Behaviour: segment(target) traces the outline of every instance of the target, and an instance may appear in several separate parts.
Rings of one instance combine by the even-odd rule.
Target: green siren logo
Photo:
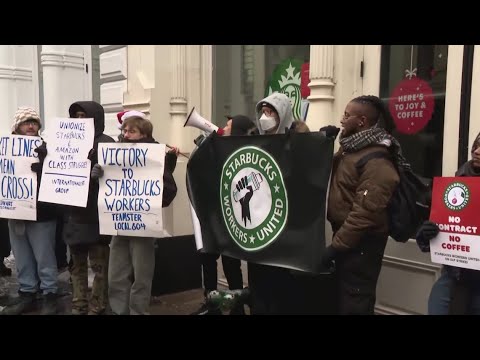
[[[223,166],[220,189],[221,207],[225,223],[232,238],[241,248],[247,251],[254,251],[262,249],[272,243],[282,232],[286,224],[288,211],[288,199],[281,171],[278,165],[271,155],[258,147],[246,146],[234,152],[226,161]]]
[[[447,207],[451,210],[456,210],[454,211],[460,210],[466,207],[469,201],[470,194],[467,186],[462,183],[457,182],[450,184],[447,188],[444,193],[444,202]]]
[[[267,88],[266,95],[267,96],[275,92],[283,93],[288,96],[291,102],[292,106],[293,115],[295,119],[301,119],[302,117],[301,79],[301,73],[302,61],[293,58],[289,58],[277,65],[271,77]]]

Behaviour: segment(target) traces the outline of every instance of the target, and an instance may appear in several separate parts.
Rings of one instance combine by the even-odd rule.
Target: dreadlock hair
[[[368,111],[366,115],[371,125],[379,125],[383,127],[385,123],[388,113],[382,101],[379,97],[371,95],[362,95],[350,101],[358,103],[368,105],[372,111]]]

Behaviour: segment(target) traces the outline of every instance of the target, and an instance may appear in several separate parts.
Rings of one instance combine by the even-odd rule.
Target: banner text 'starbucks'
[[[236,151],[225,161],[222,171],[220,194],[222,212],[227,229],[233,240],[243,249],[247,251],[253,251],[261,249],[270,244],[280,235],[286,224],[288,213],[288,199],[282,174],[278,165],[272,156],[260,148],[252,146],[247,146]]]

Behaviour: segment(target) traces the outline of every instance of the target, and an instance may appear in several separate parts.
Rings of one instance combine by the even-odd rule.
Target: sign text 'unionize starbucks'
[[[282,232],[286,224],[288,213],[288,198],[281,170],[273,157],[268,153],[260,148],[252,146],[247,146],[241,148],[228,157],[223,166],[220,187],[221,208],[226,227],[233,240],[243,249],[247,251],[254,251],[262,249],[275,241]]]

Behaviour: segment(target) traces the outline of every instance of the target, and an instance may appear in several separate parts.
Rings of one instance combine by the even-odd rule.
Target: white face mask
[[[268,117],[267,115],[263,114],[260,118],[259,120],[261,129],[264,131],[268,131],[274,128],[277,124],[276,119],[273,117]]]

